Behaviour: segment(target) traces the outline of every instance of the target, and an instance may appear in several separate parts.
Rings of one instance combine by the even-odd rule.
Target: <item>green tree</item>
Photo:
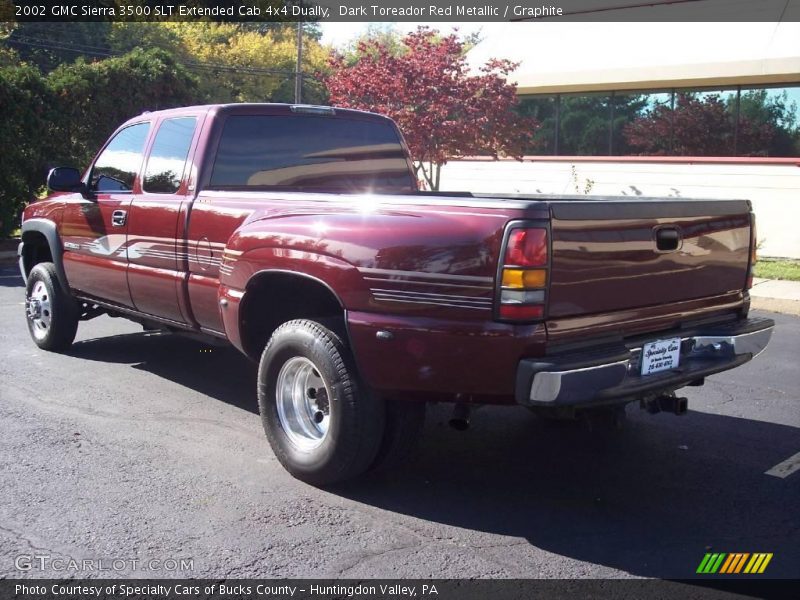
[[[49,154],[53,151],[53,140],[50,127],[58,116],[54,106],[54,99],[45,79],[35,67],[27,65],[0,67],[0,104],[3,108],[3,117],[0,121],[0,145],[3,149],[3,156],[0,162],[0,237],[5,237],[18,226],[18,214],[23,205],[33,198],[43,183]]]
[[[296,66],[296,23],[240,23],[166,22],[160,23],[120,22],[114,24],[109,38],[113,52],[125,52],[141,46],[161,48],[174,56],[178,62],[198,75],[198,101],[213,103],[238,102],[292,102],[294,95],[294,74]],[[320,31],[314,24],[303,24],[303,72],[307,75],[304,80],[303,101],[320,103],[326,99],[324,86],[316,81],[312,74],[325,70],[328,53],[319,43]]]
[[[102,59],[110,54],[109,36],[111,31],[111,22],[78,22],[62,23],[40,22],[23,22],[14,24],[10,34],[4,41],[6,47],[13,49],[18,53],[21,60],[35,64],[45,73],[50,71],[62,64],[71,62],[80,57],[88,59]]]
[[[152,111],[194,103],[197,96],[197,79],[165,51],[158,49],[145,50],[137,49],[123,56],[92,63],[81,60],[69,65],[62,65],[48,76],[48,83],[58,101],[60,116],[55,128],[61,143],[60,158],[70,158],[82,165],[87,163],[99,147],[120,123],[147,110]]]
[[[16,227],[18,210],[44,187],[47,168],[61,164],[85,166],[114,129],[125,120],[146,110],[155,110],[189,104],[197,98],[197,82],[195,77],[166,52],[158,49],[146,50],[137,49],[123,56],[92,62],[83,59],[60,66],[44,77],[36,66],[25,64],[0,67],[0,103],[4,108],[4,117],[0,122],[0,146],[5,150],[0,165],[0,235],[6,235]]]

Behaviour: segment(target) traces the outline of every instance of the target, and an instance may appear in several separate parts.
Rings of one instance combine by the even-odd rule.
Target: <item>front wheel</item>
[[[260,412],[266,435],[277,458],[292,475],[314,485],[327,485],[350,479],[363,473],[370,465],[378,452],[384,427],[384,407],[381,400],[363,391],[358,384],[352,358],[341,338],[325,326],[311,320],[293,320],[282,325],[272,335],[261,357],[258,376],[258,392]]]
[[[31,271],[27,279],[25,304],[28,328],[34,342],[40,348],[51,351],[63,351],[70,347],[76,335],[79,317],[79,313],[75,300],[62,289],[53,263],[39,263]]]

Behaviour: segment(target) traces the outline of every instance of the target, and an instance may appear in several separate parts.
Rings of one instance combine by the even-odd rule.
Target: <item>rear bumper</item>
[[[736,367],[747,362],[764,350],[770,339],[775,323],[769,319],[753,318],[713,327],[681,337],[681,351],[679,367],[671,370],[646,376],[640,376],[640,357],[642,344],[660,338],[640,339],[615,347],[596,349],[592,351],[520,361],[517,372],[515,395],[517,403],[529,406],[572,406],[616,400],[634,399],[650,392],[671,391],[707,376]]]

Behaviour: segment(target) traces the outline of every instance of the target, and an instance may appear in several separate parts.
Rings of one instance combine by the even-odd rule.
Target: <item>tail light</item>
[[[548,259],[549,254],[547,229],[539,227],[515,227],[509,232],[503,253],[500,274],[500,282],[498,316],[501,320],[516,321],[534,321],[544,318]]]
[[[751,213],[751,228],[750,251],[750,256],[745,289],[748,290],[752,288],[753,284],[753,274],[755,265],[757,261],[757,248],[758,240],[757,235],[756,218],[754,213]]]

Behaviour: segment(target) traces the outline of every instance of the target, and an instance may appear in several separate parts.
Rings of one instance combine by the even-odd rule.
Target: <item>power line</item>
[[[23,35],[7,39],[6,43],[10,45],[19,44],[43,49],[60,50],[82,54],[107,57],[111,58],[124,56],[124,54],[111,52],[98,46],[68,42],[57,42]],[[205,63],[190,61],[178,61],[190,70],[199,71],[222,71],[258,75],[280,75],[288,77],[297,77],[308,78],[317,81],[317,77],[312,74],[284,69],[273,69],[261,67],[254,67],[227,65],[218,63]]]

